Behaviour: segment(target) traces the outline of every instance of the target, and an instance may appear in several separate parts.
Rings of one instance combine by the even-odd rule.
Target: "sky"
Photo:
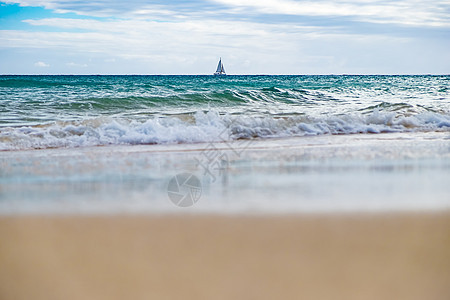
[[[24,0],[0,1],[0,74],[212,74],[215,70],[220,56],[228,74],[450,74],[450,0],[311,0],[307,1],[297,0],[125,0]]]

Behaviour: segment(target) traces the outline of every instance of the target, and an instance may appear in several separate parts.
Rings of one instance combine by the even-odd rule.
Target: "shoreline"
[[[143,215],[85,216],[16,216],[0,217],[0,298],[5,299],[150,299],[253,299],[295,298],[302,297],[321,299],[444,299],[450,295],[450,211],[435,213],[337,214],[303,214],[260,216],[174,215],[147,216]]]

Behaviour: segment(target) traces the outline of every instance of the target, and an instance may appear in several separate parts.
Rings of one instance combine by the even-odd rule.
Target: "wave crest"
[[[12,150],[94,146],[107,145],[117,145],[187,143],[212,142],[241,139],[285,137],[330,134],[384,133],[388,132],[435,131],[450,131],[450,115],[431,112],[424,112],[413,115],[405,115],[392,111],[386,112],[376,109],[368,114],[355,114],[313,117],[303,115],[285,116],[253,116],[220,114],[216,111],[200,112],[190,115],[155,117],[142,121],[119,119],[104,117],[89,119],[83,121],[57,122],[48,125],[13,127],[0,128],[0,150]]]

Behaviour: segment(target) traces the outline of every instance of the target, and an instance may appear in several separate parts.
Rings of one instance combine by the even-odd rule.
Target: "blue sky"
[[[228,74],[450,74],[450,1],[416,0],[328,0],[306,1],[284,0],[208,0],[186,1],[177,0],[155,1],[133,0],[121,1],[109,0],[76,1],[64,0],[18,0],[0,2],[0,74],[210,74],[214,72],[218,60],[221,56]]]

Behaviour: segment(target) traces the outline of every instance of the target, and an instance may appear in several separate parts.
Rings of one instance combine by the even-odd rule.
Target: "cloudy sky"
[[[450,0],[275,0],[93,0],[89,1],[71,0],[16,0],[0,2],[0,74],[210,74],[214,72],[218,60],[221,56],[228,74],[450,74]]]

